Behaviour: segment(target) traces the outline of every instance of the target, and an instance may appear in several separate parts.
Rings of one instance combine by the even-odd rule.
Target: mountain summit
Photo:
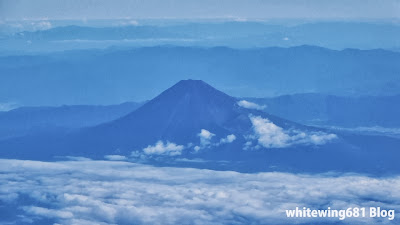
[[[153,99],[145,104],[137,110],[115,121],[85,130],[84,132],[108,137],[104,147],[112,143],[114,149],[122,149],[130,147],[141,148],[154,143],[160,140],[181,143],[198,142],[199,138],[198,135],[202,129],[211,131],[217,135],[224,136],[240,130],[241,132],[250,128],[250,121],[247,115],[243,114],[243,109],[237,105],[237,99],[230,96],[214,88],[203,81],[199,80],[182,80]]]
[[[221,130],[226,122],[238,116],[237,108],[236,104],[237,100],[214,88],[202,81],[198,80],[183,80],[168,89],[136,111],[117,121],[113,122],[113,124],[129,125],[131,127],[138,127],[137,122],[143,123],[139,127],[144,130],[150,129],[152,134],[157,133],[157,138],[165,138],[176,139],[176,137],[183,137],[189,132],[199,131],[202,128],[212,128]],[[154,130],[156,127],[157,131]]]
[[[91,158],[110,154],[118,154],[129,155],[132,151],[139,155],[144,155],[148,158],[170,156],[191,158],[200,157],[206,159],[231,160],[239,160],[254,157],[253,153],[258,152],[262,149],[286,149],[298,146],[313,146],[322,145],[336,138],[335,134],[328,134],[315,128],[308,127],[294,123],[247,106],[255,103],[243,104],[237,99],[226,94],[199,80],[182,80],[136,110],[123,117],[111,122],[94,127],[85,129],[73,134],[67,142],[72,144],[69,149],[84,151]]]
[[[24,137],[0,141],[0,147],[2,156],[35,159],[52,159],[56,156],[82,156],[100,159],[107,155],[122,155],[131,160],[161,165],[187,166],[216,169],[224,169],[250,172],[271,170],[305,172],[324,172],[333,170],[370,172],[400,170],[399,164],[393,160],[397,154],[397,148],[400,144],[400,140],[380,137],[340,134],[334,134],[327,130],[305,126],[272,115],[260,110],[265,108],[254,103],[234,98],[199,80],[183,80],[163,92],[134,111],[116,120],[96,126],[73,131]]]

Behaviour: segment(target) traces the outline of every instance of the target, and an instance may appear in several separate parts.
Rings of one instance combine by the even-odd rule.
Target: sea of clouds
[[[302,219],[286,218],[285,210],[297,207],[308,207],[318,209],[345,209],[349,207],[374,207],[379,206],[388,209],[400,210],[400,177],[375,178],[353,174],[328,174],[312,175],[281,173],[262,173],[250,174],[227,171],[217,171],[187,168],[158,167],[122,161],[95,161],[82,158],[77,161],[46,162],[0,159],[0,214],[7,211],[8,215],[0,217],[0,224],[41,224],[45,221],[57,224],[271,224],[336,223],[339,219],[314,218]],[[366,218],[362,219],[345,219],[343,224],[391,224],[398,220],[390,221],[383,218]]]

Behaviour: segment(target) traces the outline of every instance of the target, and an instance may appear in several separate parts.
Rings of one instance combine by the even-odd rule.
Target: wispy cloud
[[[0,103],[0,111],[9,111],[18,107],[18,104],[14,103]]]
[[[127,162],[105,161],[84,161],[50,162],[7,160],[2,159],[0,163],[0,204],[10,209],[15,206],[22,210],[8,212],[18,214],[16,225],[22,218],[36,221],[43,219],[52,219],[59,224],[297,224],[301,223],[316,224],[336,223],[338,220],[320,218],[298,219],[286,218],[285,210],[299,207],[343,209],[350,207],[360,207],[379,206],[386,209],[400,210],[400,177],[374,178],[358,175],[300,175],[285,173],[269,173],[247,174],[228,171],[218,171],[184,168],[155,167]],[[343,224],[384,224],[391,222],[384,218],[366,218],[362,219],[346,219]],[[0,223],[4,223],[4,219],[0,217]]]
[[[237,103],[237,104],[242,107],[250,109],[262,110],[266,108],[266,105],[259,105],[255,103],[244,100],[242,100]]]
[[[30,31],[32,31],[45,30],[53,28],[53,24],[45,18],[43,18],[39,20],[27,20],[11,21],[7,21],[3,22],[3,25],[0,21],[0,25],[1,25],[5,26],[2,28],[10,29],[15,32]]]
[[[377,126],[365,127],[355,127],[353,128],[345,127],[327,126],[325,127],[330,129],[337,130],[341,130],[354,132],[369,133],[376,134],[395,135],[399,135],[400,133],[400,128],[386,127]]]
[[[117,161],[122,161],[127,160],[127,157],[126,156],[118,155],[105,155],[104,158],[108,160]]]
[[[118,26],[138,26],[139,24],[140,23],[136,20],[123,20],[119,21],[115,24]]]

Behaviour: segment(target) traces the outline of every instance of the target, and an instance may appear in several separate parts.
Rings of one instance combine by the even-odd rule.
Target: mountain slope
[[[102,144],[102,148],[108,145],[108,152],[110,149],[131,150],[138,148],[143,148],[160,140],[165,141],[169,141],[181,144],[191,143],[198,144],[199,140],[199,133],[204,129],[216,134],[216,138],[222,138],[230,134],[247,134],[251,132],[252,125],[249,115],[262,115],[272,120],[277,125],[284,128],[293,127],[305,127],[262,112],[240,107],[237,103],[237,99],[217,90],[204,82],[199,80],[183,80],[168,89],[155,98],[144,105],[137,110],[119,119],[112,122],[83,130],[77,134],[79,141],[74,142],[81,143],[90,140],[94,142],[104,142],[97,137],[107,136],[107,140]]]
[[[106,155],[121,155],[116,159],[125,159],[158,165],[188,166],[193,167],[251,172],[264,171],[319,172],[337,171],[342,172],[387,173],[400,172],[400,166],[397,162],[400,139],[384,137],[333,133],[329,131],[301,125],[240,104],[238,100],[219,91],[202,81],[194,80],[181,81],[138,109],[116,120],[100,125],[71,132],[64,132],[42,135],[35,135],[0,141],[1,157],[53,160],[55,156],[80,156],[101,159]]]
[[[133,111],[143,104],[141,103],[129,102],[117,105],[101,106],[79,105],[52,107],[23,107],[5,112],[0,112],[0,139],[8,138],[18,136],[23,136],[33,132],[49,132],[56,131],[60,129],[74,129],[92,126],[111,121],[121,117]]]

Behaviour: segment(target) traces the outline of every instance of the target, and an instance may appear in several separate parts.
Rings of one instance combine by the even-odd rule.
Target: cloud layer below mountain
[[[400,210],[400,177],[382,178],[374,178],[357,175],[303,175],[283,173],[268,173],[248,174],[226,171],[218,171],[183,168],[162,168],[127,162],[107,161],[80,161],[50,162],[11,160],[1,159],[0,164],[0,210],[16,206],[15,212],[19,215],[0,223],[28,221],[36,222],[43,218],[59,224],[288,224],[330,222],[338,222],[338,218],[324,219],[300,219],[286,218],[285,210],[297,207],[344,209],[357,206],[361,207],[380,206],[386,209]],[[386,218],[375,219],[371,218],[362,219],[345,219],[344,224],[378,224],[393,223]]]

